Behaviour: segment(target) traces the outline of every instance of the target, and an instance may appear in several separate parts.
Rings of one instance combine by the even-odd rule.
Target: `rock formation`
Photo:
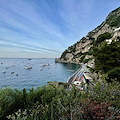
[[[120,24],[120,7],[110,13],[109,14],[104,22],[96,28],[90,32],[84,37],[76,43],[73,45],[69,47],[68,48],[68,49],[63,52],[60,58],[57,59],[56,57],[55,62],[72,63],[85,63],[90,64],[94,63],[94,60],[92,54],[92,47],[94,42],[100,34],[102,34],[106,32],[112,33],[112,34],[114,38],[120,35],[120,28],[119,30]]]

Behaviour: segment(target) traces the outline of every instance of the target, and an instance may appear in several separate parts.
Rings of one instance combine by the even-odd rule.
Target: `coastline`
[[[82,63],[72,62],[68,61],[70,62],[65,61],[61,61],[58,57],[58,60],[56,57],[55,62],[56,63],[64,63],[68,64],[66,63],[70,64],[68,63],[73,64],[79,64],[80,66],[80,68],[76,71],[68,78],[67,82],[69,85],[74,84],[78,86],[77,87],[79,86],[80,89],[81,87],[80,88],[82,81],[79,81],[83,76],[83,79],[85,80],[83,80],[85,84],[91,82],[92,81],[91,74],[89,70],[86,65]],[[78,83],[76,84],[74,83],[77,82],[77,78],[79,77],[80,79],[79,78]],[[79,74],[80,74],[83,73],[82,76],[79,76]]]

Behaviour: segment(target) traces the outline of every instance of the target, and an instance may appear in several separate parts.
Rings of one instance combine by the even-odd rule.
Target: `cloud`
[[[23,1],[21,2],[17,2],[13,0],[9,5],[5,3],[7,2],[5,1],[1,3],[3,4],[0,4],[0,10],[2,14],[0,14],[0,27],[1,25],[0,32],[1,32],[0,41],[2,40],[6,41],[7,47],[13,46],[14,47],[23,49],[23,46],[29,53],[30,49],[32,51],[40,51],[48,53],[61,53],[61,52],[60,48],[59,50],[57,46],[62,47],[63,43],[64,43],[63,39],[65,38],[63,34],[59,31],[59,27],[50,21],[46,19],[44,20],[41,16],[45,13],[41,13],[41,11],[36,11],[35,6],[30,4],[25,3],[25,1],[23,5]],[[62,42],[59,43],[59,41],[60,41]],[[59,44],[60,44],[62,45],[60,46]],[[58,50],[55,49],[57,48]],[[54,45],[58,45],[56,46]],[[6,49],[5,47],[4,49]]]
[[[36,51],[40,53],[42,52],[53,53],[59,53],[60,51],[54,49],[50,49],[42,47],[36,46],[37,45],[32,45],[28,44],[30,45],[24,43],[16,42],[11,42],[8,40],[3,40],[5,41],[0,41],[1,47],[11,48],[15,48],[18,49],[19,47],[19,52],[22,51],[24,50],[22,49],[27,50]]]
[[[7,51],[8,49],[12,51],[17,50],[21,56],[22,58],[26,54],[33,52],[40,53],[41,56],[51,56],[51,57],[56,55],[57,57],[69,46],[73,44],[77,41],[82,37],[86,35],[90,30],[94,28],[97,23],[100,22],[100,18],[99,17],[97,12],[95,12],[99,20],[98,22],[94,21],[97,20],[92,18],[96,18],[93,14],[93,13],[97,7],[98,6],[96,1],[94,0],[40,0],[10,0],[12,1],[6,0],[1,0],[0,3],[0,42],[5,42],[1,44],[1,46],[3,51],[6,51],[6,56],[8,55]],[[25,53],[22,57],[23,50]],[[99,6],[103,4],[103,2],[101,2]],[[38,55],[37,53],[36,56]]]

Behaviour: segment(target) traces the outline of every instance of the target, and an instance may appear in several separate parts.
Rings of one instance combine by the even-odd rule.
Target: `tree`
[[[111,33],[107,32],[106,32],[102,34],[101,34],[98,36],[96,41],[95,44],[98,44],[102,42],[106,39],[110,39],[112,37]]]
[[[105,41],[101,42],[102,43],[98,46],[94,46],[93,49],[93,54],[95,61],[95,69],[97,72],[101,70],[102,71],[105,73],[106,73],[110,70],[111,70],[116,67],[120,66],[120,47],[119,43],[120,45],[119,41],[115,41],[113,40],[111,44],[109,44]]]
[[[107,80],[111,82],[112,78],[114,80],[116,80],[120,82],[120,67],[115,67],[115,68],[109,71],[108,71],[107,75],[108,73],[108,78],[106,78]]]

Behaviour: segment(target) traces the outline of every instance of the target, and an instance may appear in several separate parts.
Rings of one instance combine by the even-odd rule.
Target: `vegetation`
[[[97,34],[96,33],[100,32],[101,28],[105,27],[107,23],[108,27],[105,29],[103,30],[108,31],[110,30],[111,31],[115,29],[116,28],[120,27],[120,7],[116,9],[109,14],[104,22],[102,23],[96,28],[90,32],[89,32],[87,36],[82,38],[81,40],[72,46],[69,47],[67,51],[66,49],[65,53],[64,51],[61,57],[62,58],[67,61],[67,58],[66,60],[65,56],[67,53],[71,53],[73,56],[72,60],[73,60],[74,63],[74,60],[78,60],[78,58],[80,58],[80,60],[78,61],[82,62],[85,60],[83,59],[81,59],[82,57],[83,58],[84,54],[82,53],[81,55],[81,53],[77,55],[76,54],[76,45],[82,43],[80,44],[84,44],[88,39],[92,42],[90,42],[90,46],[94,45],[93,44],[97,46],[102,43],[105,39],[109,39],[112,38],[112,34],[108,32],[105,32],[105,33],[98,36],[97,40],[96,41],[94,37],[93,39],[93,35],[95,37]],[[80,46],[82,50],[80,51],[83,51],[87,45],[88,48],[89,45],[88,44],[82,47]],[[91,54],[89,55],[92,55],[92,52],[90,52]]]
[[[32,87],[28,92],[25,88],[21,91],[16,89],[15,90],[8,88],[4,88],[0,89],[0,119],[3,120],[9,120],[7,119],[14,120],[119,120],[120,118],[120,61],[120,37],[117,37],[117,41],[113,40],[109,45],[106,41],[106,39],[109,39],[113,36],[107,32],[98,36],[96,41],[92,36],[96,32],[106,23],[104,22],[94,30],[89,33],[89,38],[92,42],[93,46],[89,51],[84,53],[80,52],[73,58],[80,57],[80,62],[86,63],[93,58],[85,59],[85,55],[93,55],[95,62],[95,69],[89,67],[92,72],[102,73],[102,82],[89,83],[87,90],[81,91],[74,86],[74,85],[69,89],[70,86],[66,83],[49,82],[46,86],[42,87],[38,87],[35,91]],[[120,7],[114,11],[107,17],[106,22],[108,24],[112,27],[114,26],[116,27],[120,26],[120,17],[117,13],[120,9]],[[76,44],[73,46],[69,47],[67,51],[66,49],[60,57],[65,59],[65,54],[71,52],[75,52]],[[82,43],[85,43],[87,39],[84,36],[81,40]]]
[[[72,46],[68,47],[68,50],[72,51],[70,52],[75,52],[76,46],[76,44],[75,44]]]
[[[120,69],[116,67],[120,66],[120,44],[119,40],[112,40],[112,41],[109,45],[106,41],[106,39],[110,38],[111,35],[109,33],[105,33],[100,35],[99,35],[93,47],[93,54],[95,61],[95,68],[96,72],[102,71],[101,72],[104,74],[108,74],[108,79],[106,80],[110,81],[109,78],[111,79],[112,78],[119,80],[120,80],[119,70]]]
[[[85,43],[86,42],[86,38],[84,36],[81,40],[82,43]]]
[[[113,69],[108,71],[106,79],[108,80],[106,81],[112,82],[113,79],[115,79],[120,82],[120,67],[116,67]],[[111,81],[111,79],[112,79],[112,80]]]
[[[62,54],[60,58],[66,60],[67,60],[66,55],[68,53],[72,53],[74,56],[74,52],[77,50],[75,50],[76,48],[76,44],[75,44],[72,46],[68,47],[68,50],[65,50]]]
[[[94,58],[87,58],[89,59],[84,59],[83,61],[84,65],[86,63],[89,63],[87,62],[93,59]]]
[[[110,39],[112,37],[111,33],[107,32],[104,33],[98,36],[96,42],[95,40],[95,45],[97,45],[107,39]]]
[[[65,58],[65,56],[67,52],[67,50],[66,50],[62,53],[61,58]]]
[[[118,7],[118,8],[112,11],[112,13],[117,12],[119,9],[120,11],[120,7]]]
[[[84,55],[80,58],[79,62],[82,63],[85,57],[85,55]]]
[[[71,90],[66,90],[63,83],[54,84],[50,83],[46,86],[42,87],[39,87],[35,90],[32,88],[27,92],[25,88],[21,91],[17,90],[13,90],[9,88],[5,88],[0,90],[0,119],[5,120],[9,119],[16,120],[68,120],[98,120],[106,120],[110,119],[115,120],[119,120],[120,116],[120,100],[119,102],[120,94],[120,84],[114,81],[115,82],[109,83],[110,84],[103,82],[105,83],[100,84],[100,82],[94,83],[97,84],[92,87],[87,86],[89,88],[85,91],[81,91],[73,86]]]
[[[120,16],[119,15],[120,7],[110,13],[106,20],[106,23],[110,25],[112,27],[119,27],[120,25]]]

